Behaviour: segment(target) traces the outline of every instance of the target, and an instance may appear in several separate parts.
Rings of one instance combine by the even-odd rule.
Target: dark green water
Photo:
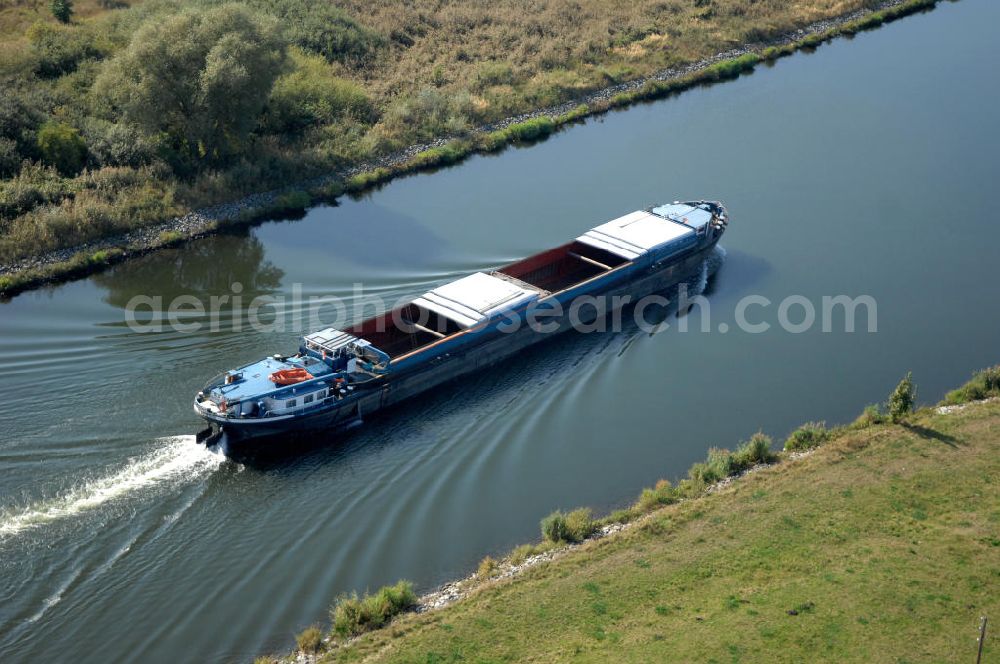
[[[470,571],[482,556],[537,537],[537,520],[556,507],[621,505],[659,477],[679,475],[711,445],[729,445],[761,428],[779,438],[807,418],[843,422],[885,395],[906,370],[913,370],[923,401],[934,401],[977,368],[1000,361],[1000,285],[996,277],[1000,230],[995,205],[1000,159],[997,119],[1000,4],[965,0],[783,61],[739,80],[590,121],[537,145],[394,183],[365,199],[313,210],[301,221],[271,223],[130,263],[94,278],[24,295],[0,306],[0,658],[4,661],[244,661],[261,652],[289,649],[294,632],[324,617],[333,596],[409,577],[422,591]],[[664,332],[566,336],[484,375],[423,398],[390,416],[289,460],[250,467],[210,454],[190,442],[198,425],[189,409],[192,393],[215,372],[296,345],[292,331],[136,334],[125,327],[123,305],[134,295],[194,295],[205,301],[241,282],[244,296],[290,294],[295,282],[309,295],[350,295],[355,282],[393,299],[559,243],[608,218],[657,201],[700,196],[724,199],[734,222],[723,240],[727,259],[708,287],[713,332]],[[853,333],[785,332],[778,327],[777,303],[799,294],[811,301],[842,294],[876,299],[878,331]],[[750,310],[752,320],[772,323],[769,332],[749,335],[733,324],[737,301],[757,293],[775,304]]]

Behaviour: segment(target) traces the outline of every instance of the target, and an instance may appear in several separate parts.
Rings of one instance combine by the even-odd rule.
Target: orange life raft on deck
[[[305,381],[314,378],[305,368],[296,368],[294,369],[285,369],[274,372],[269,375],[269,380],[278,385],[290,385]]]

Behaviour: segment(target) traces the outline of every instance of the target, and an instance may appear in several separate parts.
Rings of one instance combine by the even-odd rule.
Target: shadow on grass
[[[909,431],[924,439],[938,441],[950,446],[957,448],[960,441],[955,437],[921,425],[903,423],[902,426]]]

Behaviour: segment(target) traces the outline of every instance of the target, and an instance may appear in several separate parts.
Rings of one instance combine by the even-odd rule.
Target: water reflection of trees
[[[203,300],[214,295],[232,294],[233,283],[241,283],[244,301],[248,301],[259,295],[272,293],[279,288],[284,272],[266,259],[264,244],[251,232],[232,232],[200,239],[175,248],[162,250],[118,265],[111,269],[94,277],[94,282],[106,288],[108,292],[104,300],[111,305],[124,308],[131,298],[137,295],[162,298],[165,303],[180,295],[192,295]]]

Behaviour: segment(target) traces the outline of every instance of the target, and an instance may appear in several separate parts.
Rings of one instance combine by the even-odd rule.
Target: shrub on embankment
[[[680,498],[677,492],[669,481],[665,479],[661,479],[651,488],[644,488],[632,509],[641,512],[648,512],[661,506],[671,504],[678,501]],[[621,513],[616,515],[618,520],[625,519],[629,515],[626,513]]]
[[[415,606],[417,598],[410,582],[402,580],[393,585],[383,587],[373,594],[366,594],[360,598],[357,593],[339,598],[331,612],[334,634],[343,637],[350,637],[384,626],[395,616]]]
[[[323,644],[323,633],[320,627],[316,625],[312,625],[301,632],[296,637],[296,643],[299,651],[308,654],[317,654],[322,650]]]
[[[546,137],[556,129],[556,122],[548,116],[541,116],[509,125],[505,128],[481,134],[476,139],[476,147],[483,152],[492,152],[512,143],[522,143],[540,140]]]
[[[312,197],[306,191],[300,190],[292,190],[277,196],[270,208],[270,212],[274,214],[299,214],[305,211],[308,206],[312,203]]]
[[[877,404],[871,404],[866,406],[862,413],[847,427],[852,430],[856,430],[868,428],[876,425],[885,423],[887,419],[885,415]]]
[[[443,145],[420,152],[410,159],[406,166],[411,170],[416,170],[446,166],[456,163],[466,157],[473,149],[473,144],[465,140],[453,140]]]
[[[831,432],[827,430],[824,422],[810,422],[803,425],[791,433],[785,442],[783,447],[784,451],[800,451],[810,449],[819,445],[829,439]]]
[[[973,375],[972,379],[959,388],[948,392],[941,403],[945,405],[957,405],[984,399],[1000,397],[1000,364],[977,372]]]
[[[498,563],[492,556],[486,555],[481,561],[478,566],[476,574],[477,578],[482,579],[488,579],[494,575],[498,568]]]
[[[558,510],[545,517],[540,524],[544,539],[553,543],[578,543],[590,536],[596,528],[590,508],[580,508],[565,514]]]
[[[914,410],[916,403],[916,387],[912,380],[912,376],[909,372],[899,383],[890,395],[887,404],[889,415],[893,423],[897,423],[901,422]]]
[[[714,81],[731,79],[738,77],[741,73],[752,71],[754,67],[761,59],[759,55],[755,53],[748,53],[737,57],[721,61],[710,66],[703,70],[700,79],[704,81]]]
[[[748,441],[742,442],[735,452],[713,448],[709,450],[708,457],[705,462],[695,464],[689,471],[692,490],[696,492],[703,487],[741,473],[755,465],[774,461],[778,457],[770,450],[771,438],[760,432],[756,432]]]

